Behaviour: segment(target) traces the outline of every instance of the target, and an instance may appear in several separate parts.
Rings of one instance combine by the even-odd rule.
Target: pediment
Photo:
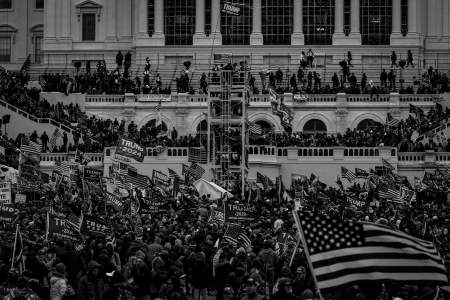
[[[102,7],[103,6],[98,3],[90,0],[86,0],[77,5],[76,6],[77,9],[101,9]]]

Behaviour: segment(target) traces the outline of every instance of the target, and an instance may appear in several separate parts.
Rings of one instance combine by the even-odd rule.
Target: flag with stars
[[[406,234],[381,225],[347,220],[297,211],[293,213],[297,225],[303,237],[303,243],[308,249],[309,257],[318,286],[323,291],[329,291],[334,289],[356,284],[362,281],[395,281],[404,283],[442,285],[447,284],[447,273],[440,256],[433,243]]]

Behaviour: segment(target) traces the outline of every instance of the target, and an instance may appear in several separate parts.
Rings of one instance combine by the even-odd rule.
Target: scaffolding
[[[210,73],[210,81],[208,95],[208,164],[210,165],[214,179],[218,184],[229,190],[240,189],[242,197],[244,194],[245,182],[248,174],[246,145],[248,145],[248,119],[247,115],[248,91],[246,76],[246,72],[236,72],[229,70],[217,70]]]

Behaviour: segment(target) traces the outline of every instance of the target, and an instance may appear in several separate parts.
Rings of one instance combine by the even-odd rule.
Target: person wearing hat
[[[11,289],[8,294],[4,299],[7,300],[23,299],[30,300],[38,300],[39,298],[32,290],[28,288],[28,284],[26,278],[22,277],[18,277],[17,284],[16,288]]]
[[[292,282],[290,278],[283,277],[278,280],[277,285],[277,290],[270,299],[271,300],[295,300],[296,298],[293,293],[292,286]]]
[[[104,283],[101,275],[100,274],[100,270],[101,264],[93,260],[88,263],[88,269],[86,274],[80,278],[77,288],[78,300],[101,300],[103,296],[104,288]]]
[[[65,265],[61,262],[57,263],[52,273],[50,280],[50,299],[53,300],[60,300],[63,298],[67,291],[68,286],[66,277],[65,276],[66,271],[65,269]]]

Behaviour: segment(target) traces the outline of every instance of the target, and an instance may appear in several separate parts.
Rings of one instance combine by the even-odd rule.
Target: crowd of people
[[[329,79],[321,78],[321,71],[316,67],[315,54],[310,48],[306,53],[302,51],[298,70],[293,72],[288,70],[284,73],[280,66],[274,70],[264,69],[252,72],[251,67],[244,61],[227,64],[223,62],[214,65],[212,72],[220,68],[237,72],[244,72],[251,91],[255,94],[267,92],[270,87],[280,93],[288,92],[314,94],[329,94],[339,92],[345,92],[351,94],[368,94],[377,95],[397,91],[401,93],[410,93],[426,94],[449,91],[449,79],[446,73],[435,70],[431,66],[420,79],[414,76],[406,81],[403,77],[399,79],[397,73],[406,67],[415,67],[412,54],[409,49],[405,60],[398,60],[395,51],[391,54],[391,62],[390,69],[383,68],[380,72],[379,84],[375,84],[372,80],[368,80],[366,73],[360,73],[360,81],[353,70],[355,64],[352,64],[353,56],[350,50],[340,64],[340,71],[333,73]],[[56,91],[65,93],[76,92],[91,94],[122,94],[126,93],[145,94],[171,94],[173,83],[175,83],[173,90],[182,93],[207,93],[208,81],[213,79],[207,77],[206,73],[198,74],[199,78],[194,78],[194,72],[190,70],[191,61],[184,62],[178,76],[175,72],[171,78],[165,78],[165,84],[163,88],[163,80],[158,72],[152,69],[150,60],[147,56],[143,74],[137,73],[133,77],[130,70],[131,64],[131,54],[130,50],[124,56],[120,50],[116,57],[116,68],[111,71],[107,70],[105,61],[98,61],[95,69],[91,69],[91,61],[85,62],[84,71],[80,61],[74,62],[75,74],[72,78],[66,74],[44,74],[39,78],[44,91],[52,92]],[[198,90],[194,89],[194,80],[198,82]],[[255,82],[258,74],[260,83]]]

